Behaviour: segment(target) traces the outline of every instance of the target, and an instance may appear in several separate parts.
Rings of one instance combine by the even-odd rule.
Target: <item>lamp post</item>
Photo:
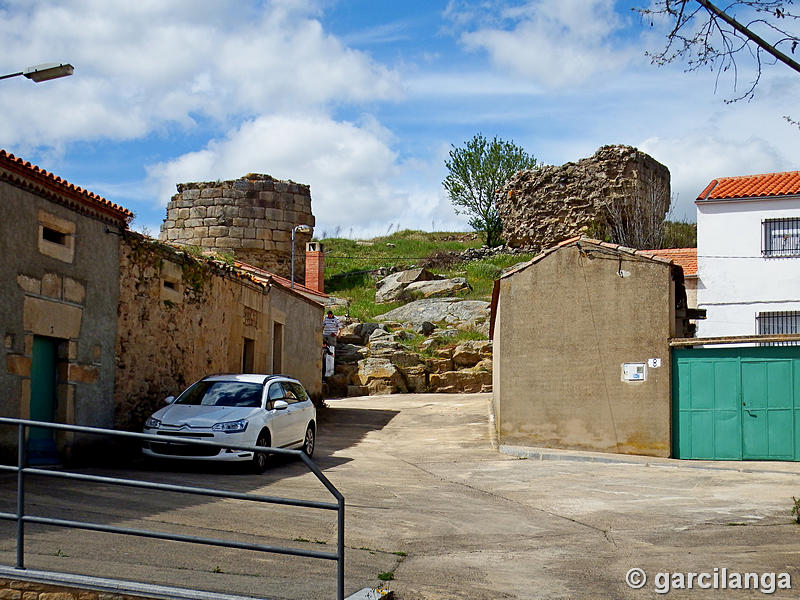
[[[295,288],[294,287],[294,275],[295,253],[295,232],[307,233],[311,233],[311,227],[307,225],[302,224],[296,226],[292,229],[291,242],[291,289]]]
[[[63,77],[71,76],[74,72],[74,68],[71,64],[65,63],[46,63],[28,67],[22,71],[0,76],[0,80],[19,76],[23,76],[37,83]]]

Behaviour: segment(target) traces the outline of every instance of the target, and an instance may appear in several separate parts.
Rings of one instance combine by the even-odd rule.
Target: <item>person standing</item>
[[[336,346],[336,342],[341,326],[340,321],[336,318],[331,310],[329,310],[326,317],[323,320],[323,339],[325,343],[332,346]]]

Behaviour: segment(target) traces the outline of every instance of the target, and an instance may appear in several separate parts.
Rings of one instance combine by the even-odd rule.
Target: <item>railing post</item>
[[[25,434],[25,424],[18,424],[18,466],[17,489],[17,560],[16,569],[24,569],[24,523],[23,519],[24,513],[24,469],[26,461]]]
[[[345,532],[345,510],[344,497],[338,498],[337,522],[338,535],[337,546],[337,600],[344,600],[344,574]]]

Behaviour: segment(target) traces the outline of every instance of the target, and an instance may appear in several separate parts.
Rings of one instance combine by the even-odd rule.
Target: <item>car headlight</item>
[[[245,431],[248,425],[248,421],[245,419],[240,419],[242,420],[227,422],[223,422],[214,424],[211,429],[214,431],[219,431],[227,433],[236,433],[240,432]]]
[[[157,429],[161,427],[161,421],[152,417],[149,417],[145,422],[144,427],[150,429]]]

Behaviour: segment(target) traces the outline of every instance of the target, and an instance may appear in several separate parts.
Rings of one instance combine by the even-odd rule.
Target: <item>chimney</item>
[[[309,288],[320,292],[324,292],[324,274],[325,270],[324,257],[324,245],[319,242],[309,242],[306,244],[305,265],[305,286]]]

